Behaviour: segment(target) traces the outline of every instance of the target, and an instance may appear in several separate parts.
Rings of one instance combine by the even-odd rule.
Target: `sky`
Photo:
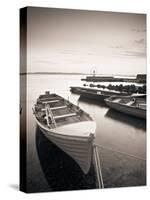
[[[113,12],[91,11],[59,9],[47,8],[35,8],[29,7],[27,13],[27,72],[62,72],[91,73],[94,68],[97,74],[115,74],[134,75],[138,73],[146,73],[146,14],[117,13]]]

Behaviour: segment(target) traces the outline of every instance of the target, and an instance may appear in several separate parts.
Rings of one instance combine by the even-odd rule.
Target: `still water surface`
[[[78,75],[27,75],[27,186],[28,192],[47,191],[53,191],[66,190],[81,189],[96,188],[96,177],[92,165],[90,173],[85,177],[74,161],[65,156],[63,153],[45,138],[36,125],[32,111],[32,109],[39,95],[47,91],[53,92],[58,94],[69,100],[73,103],[80,106],[84,110],[90,114],[96,122],[97,126],[96,131],[96,143],[113,149],[119,151],[125,152],[142,158],[146,158],[146,124],[145,120],[132,117],[126,115],[110,109],[103,103],[90,101],[83,99],[81,99],[79,95],[72,94],[70,91],[70,86],[82,86],[83,82],[79,81],[82,77]],[[104,148],[99,148],[99,152],[102,170],[104,184],[105,188],[114,187],[146,185],[146,162],[138,159],[108,150]],[[21,78],[25,78],[22,75]]]

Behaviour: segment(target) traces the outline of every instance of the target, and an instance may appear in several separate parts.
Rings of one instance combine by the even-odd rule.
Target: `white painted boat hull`
[[[109,107],[121,112],[122,112],[129,115],[135,116],[140,118],[144,118],[145,120],[146,116],[146,110],[137,108],[136,107],[132,107],[120,104],[113,102],[110,101],[106,99],[105,102]]]
[[[78,164],[84,173],[85,174],[87,174],[90,168],[92,160],[93,148],[93,144],[95,135],[96,123],[93,121],[75,123],[75,124],[68,125],[58,128],[52,129],[48,129],[44,127],[37,121],[37,123],[39,126],[44,135],[52,142],[67,154],[75,160],[77,164]],[[69,130],[69,133],[72,127],[72,132],[75,132],[70,135],[66,132]],[[90,124],[89,128],[86,124]],[[83,126],[83,129],[79,131],[80,127],[81,129]],[[64,131],[65,129],[65,132],[61,132]]]

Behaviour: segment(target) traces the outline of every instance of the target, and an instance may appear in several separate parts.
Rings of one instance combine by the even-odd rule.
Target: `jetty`
[[[86,78],[82,78],[81,81],[92,82],[125,82],[140,83],[144,83],[142,84],[146,83],[146,74],[138,74],[134,77],[133,78],[129,77],[113,76],[98,76],[94,74],[90,76],[86,76]]]

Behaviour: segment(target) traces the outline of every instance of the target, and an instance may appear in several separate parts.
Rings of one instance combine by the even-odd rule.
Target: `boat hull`
[[[141,118],[145,119],[146,117],[146,110],[141,109],[137,108],[124,105],[113,102],[110,101],[106,99],[105,102],[109,107],[114,109],[120,112],[130,115]]]
[[[56,133],[51,130],[52,131],[47,131],[40,127],[40,129],[45,136],[59,148],[75,160],[85,174],[87,174],[89,170],[91,165],[93,146],[93,140],[92,136],[91,139],[88,138],[81,140],[81,138],[75,139],[71,137],[62,137],[62,135],[56,135]]]
[[[104,102],[104,99],[108,98],[110,96],[102,94],[98,94],[86,91],[82,91],[84,92],[81,92],[81,97],[90,99]]]
[[[70,87],[70,91],[75,94],[79,94],[80,96],[81,92],[80,87]]]
[[[34,113],[36,122],[40,129],[46,137],[63,151],[75,160],[85,174],[87,174],[90,168],[92,159],[92,154],[93,144],[95,136],[96,124],[89,115],[77,106],[68,101],[61,97],[55,94],[51,94],[48,92],[46,92],[45,95],[40,95],[35,106]]]

